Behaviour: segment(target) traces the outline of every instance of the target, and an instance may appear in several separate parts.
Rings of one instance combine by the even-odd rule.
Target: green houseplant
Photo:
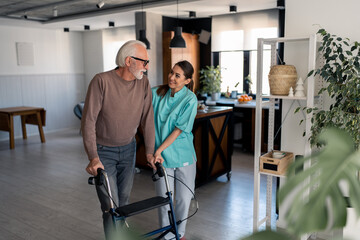
[[[221,69],[219,65],[217,66],[207,66],[199,71],[200,75],[201,93],[207,93],[212,95],[212,100],[216,100],[220,97],[221,83]]]
[[[276,231],[268,230],[255,233],[248,237],[242,239],[244,240],[287,240],[298,239],[303,234],[326,230],[332,230],[346,226],[347,212],[347,207],[348,201],[355,210],[358,217],[360,216],[360,183],[357,175],[360,168],[360,151],[356,149],[352,138],[347,132],[335,128],[325,129],[320,135],[318,139],[324,143],[324,147],[318,152],[307,158],[300,159],[291,164],[287,172],[287,180],[284,186],[279,190],[279,200],[282,205],[288,203],[284,210],[285,214],[285,219],[288,225],[286,231]],[[349,199],[344,198],[340,186],[340,182],[346,182],[349,188]],[[303,171],[299,171],[306,161],[311,160],[312,166]],[[306,198],[302,198],[307,192],[309,193]]]
[[[320,146],[321,142],[318,141],[318,137],[322,130],[327,127],[335,127],[343,129],[351,135],[355,143],[357,148],[359,148],[360,142],[360,65],[360,43],[355,41],[351,44],[349,39],[336,36],[329,33],[324,29],[320,29],[318,33],[321,37],[321,45],[318,50],[324,59],[324,65],[309,72],[308,76],[314,75],[322,78],[325,84],[320,90],[318,94],[328,94],[331,98],[332,103],[328,109],[308,108],[303,108],[308,113],[313,113],[312,120],[311,135],[309,140],[312,146]],[[298,112],[301,108],[297,108],[294,112]]]

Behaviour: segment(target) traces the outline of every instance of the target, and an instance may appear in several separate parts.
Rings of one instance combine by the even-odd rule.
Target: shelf
[[[262,98],[277,99],[281,99],[296,100],[307,100],[307,97],[306,96],[302,97],[292,96],[291,98],[291,96],[275,95],[263,95]]]
[[[286,175],[276,174],[265,172],[259,171],[260,174],[271,176],[276,177],[281,177],[286,178]]]
[[[265,44],[269,44],[285,42],[292,42],[305,41],[309,41],[310,38],[308,37],[292,38],[294,37],[284,37],[280,38],[271,38],[263,39],[263,43]]]
[[[253,220],[253,231],[255,232],[259,230],[260,225],[266,223],[267,228],[271,226],[271,220],[273,200],[272,193],[273,177],[278,177],[283,178],[287,176],[278,174],[265,172],[260,172],[260,163],[262,135],[262,113],[261,108],[267,105],[269,109],[268,120],[268,152],[273,148],[275,111],[277,107],[276,101],[280,99],[291,101],[305,101],[306,107],[310,108],[314,106],[314,101],[316,97],[314,95],[315,80],[313,76],[309,76],[307,79],[307,83],[306,96],[303,97],[275,95],[262,95],[263,71],[263,53],[264,45],[271,45],[271,66],[276,65],[277,59],[277,51],[276,47],[278,42],[292,42],[307,41],[309,46],[308,59],[308,72],[315,68],[316,58],[316,35],[312,35],[308,37],[296,38],[272,38],[266,39],[260,38],[258,39],[257,58],[257,91],[259,98],[256,99],[256,110],[255,137],[254,160],[254,197]],[[267,179],[266,190],[266,216],[261,220],[259,219],[260,193],[260,176],[265,174]],[[305,129],[306,137],[308,137],[311,129],[311,121],[305,121]],[[304,155],[310,155],[311,151],[310,144],[307,142],[304,149]],[[279,209],[279,221],[281,217],[281,213]],[[302,235],[301,240],[305,239]],[[285,151],[285,149],[280,150]]]

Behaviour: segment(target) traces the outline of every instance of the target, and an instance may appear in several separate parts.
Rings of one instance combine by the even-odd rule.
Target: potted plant
[[[211,96],[212,100],[215,101],[219,99],[220,98],[221,82],[221,70],[219,64],[217,67],[211,66],[207,66],[204,68],[200,70],[200,79],[201,89],[200,91],[204,93],[205,92],[212,95]]]
[[[308,113],[313,113],[310,141],[312,146],[321,146],[321,142],[317,139],[322,130],[327,127],[335,127],[343,129],[351,135],[358,149],[360,145],[360,62],[360,42],[350,43],[349,39],[336,36],[329,33],[325,29],[320,29],[317,33],[321,35],[322,40],[318,52],[324,57],[324,65],[309,72],[308,76],[312,75],[321,77],[324,81],[324,87],[319,90],[319,95],[327,93],[330,98],[332,103],[328,109],[320,109],[316,107],[312,108],[303,108]],[[294,112],[298,112],[301,108],[297,108]]]

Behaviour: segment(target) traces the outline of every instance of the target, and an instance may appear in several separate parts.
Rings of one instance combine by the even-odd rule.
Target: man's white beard
[[[129,70],[135,77],[135,78],[139,80],[142,79],[145,71],[144,70],[140,70],[136,71],[136,68],[132,66],[130,66]]]

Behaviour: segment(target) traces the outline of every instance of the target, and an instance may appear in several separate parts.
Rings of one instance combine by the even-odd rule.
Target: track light
[[[115,25],[116,24],[112,21],[109,21],[108,25],[110,26],[108,27],[114,27]]]
[[[280,10],[285,10],[285,0],[277,0],[277,8]]]
[[[229,9],[230,13],[236,13],[237,11],[237,6],[234,5],[230,5]]]
[[[100,0],[98,4],[96,4],[96,7],[100,9],[101,8],[105,5],[105,1],[101,0],[101,2]]]
[[[58,11],[56,7],[53,9],[53,16],[56,17],[58,16]]]
[[[88,25],[84,25],[84,30],[90,30],[90,26]]]
[[[189,17],[192,18],[196,18],[196,12],[194,11],[189,11]]]

